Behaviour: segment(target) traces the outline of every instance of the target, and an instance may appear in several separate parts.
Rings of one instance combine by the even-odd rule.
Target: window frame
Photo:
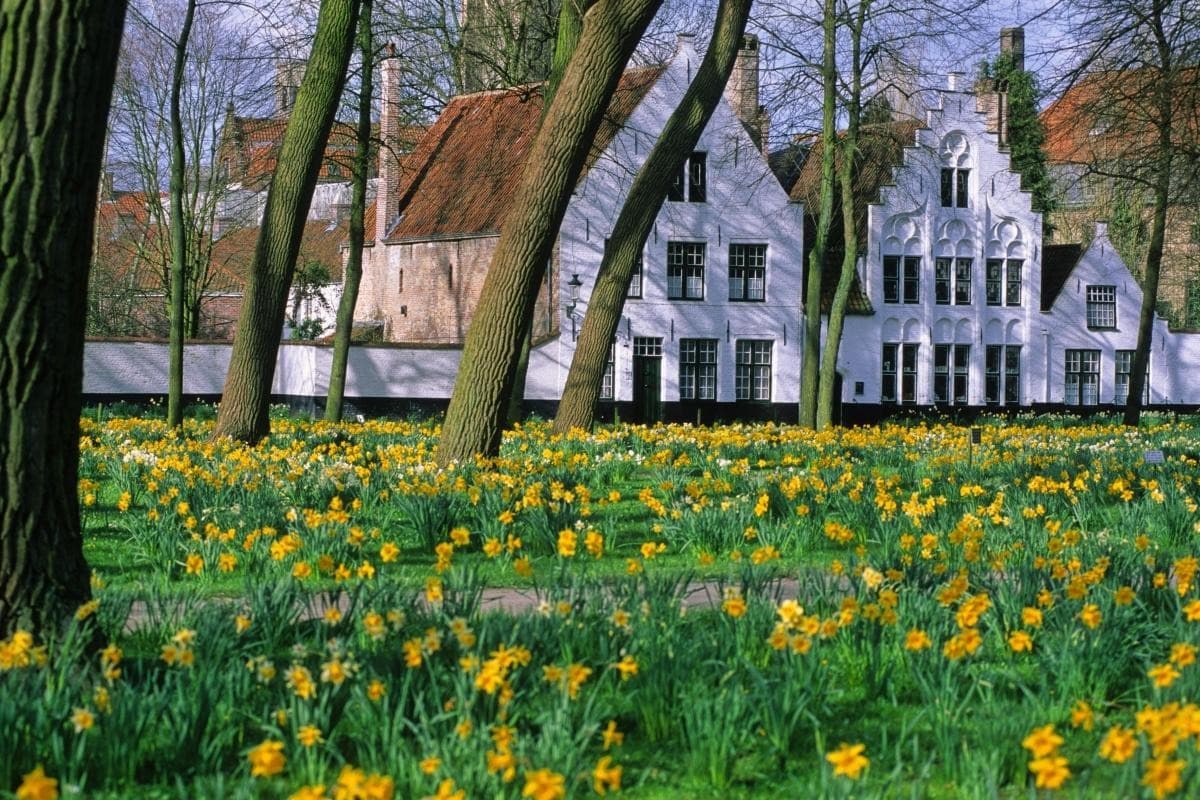
[[[730,302],[766,302],[767,243],[730,243],[728,255],[728,285]],[[750,296],[752,283],[756,275],[758,280],[758,296]],[[738,287],[739,296],[735,296],[735,286]],[[748,263],[752,258],[760,263]]]
[[[691,302],[702,302],[705,298],[705,272],[707,259],[706,242],[667,241],[667,299]],[[687,257],[698,253],[700,264],[687,264]],[[699,278],[699,294],[693,294],[691,282]],[[673,253],[677,249],[683,261],[674,264]],[[673,274],[678,271],[677,284],[673,284]]]
[[[1073,348],[1064,350],[1064,376],[1063,397],[1064,405],[1073,406],[1093,406],[1099,404],[1099,390],[1101,366],[1101,350],[1092,348],[1080,349]]]
[[[1098,284],[1085,286],[1085,317],[1086,325],[1089,330],[1117,330],[1117,294],[1115,285],[1102,285]]]
[[[668,189],[666,200],[672,202],[691,202],[700,203],[707,202],[707,151],[693,151],[681,165]]]
[[[616,343],[615,339],[610,345],[602,376],[601,385],[598,399],[602,401],[611,401],[615,400],[615,361]]]
[[[969,208],[969,180],[970,168],[948,167],[941,167],[940,204],[942,208]]]
[[[718,340],[713,338],[680,338],[679,343],[679,401],[712,402],[717,401],[718,373]]]
[[[737,339],[735,345],[735,397],[736,401],[755,402],[770,402],[772,394],[772,380],[773,340],[747,339]]]
[[[914,405],[917,401],[916,389],[919,366],[919,343],[907,342],[883,342],[881,354],[881,375],[880,402],[904,405]],[[889,351],[891,356],[889,369]]]
[[[888,304],[915,305],[920,304],[921,256],[899,255],[884,255],[883,260],[883,280],[884,302]]]

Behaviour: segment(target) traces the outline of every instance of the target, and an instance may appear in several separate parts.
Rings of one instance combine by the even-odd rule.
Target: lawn
[[[821,433],[773,425],[612,427],[561,439],[536,422],[506,435],[500,458],[438,470],[430,459],[438,430],[431,421],[380,420],[336,426],[278,415],[270,438],[254,449],[208,439],[211,421],[193,418],[177,436],[155,418],[90,413],[83,419],[80,498],[96,597],[63,639],[17,636],[0,644],[0,767],[0,790],[30,797],[50,779],[63,797],[476,798],[754,798],[1187,797],[1200,790],[1198,530],[1200,422],[1156,417],[1132,432],[1109,420],[1050,417],[985,420],[975,446],[966,427],[918,421]],[[533,599],[521,614],[502,613],[481,598],[507,586]],[[683,602],[699,586],[711,602]]]

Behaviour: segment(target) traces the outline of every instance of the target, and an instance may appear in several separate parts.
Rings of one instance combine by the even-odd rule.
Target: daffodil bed
[[[1159,419],[1133,432],[1107,422],[1038,418],[984,421],[978,446],[961,426],[912,423],[820,433],[779,426],[611,428],[563,440],[536,424],[507,435],[499,460],[440,471],[431,463],[434,425],[383,421],[338,426],[277,418],[271,438],[255,449],[208,441],[208,424],[193,421],[176,437],[153,419],[84,420],[80,492],[96,596],[64,636],[21,631],[0,643],[0,789],[20,797],[562,798],[612,794],[638,798],[1031,797],[1041,792],[1083,797],[1196,796],[1200,783],[1198,528],[1197,422]],[[480,606],[485,584],[535,587],[540,604],[515,616]],[[698,606],[681,602],[702,577],[714,600]]]

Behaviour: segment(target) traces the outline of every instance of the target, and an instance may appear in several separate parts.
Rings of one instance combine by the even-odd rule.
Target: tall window
[[[641,253],[639,252],[635,260],[628,287],[626,296],[629,298],[642,298],[643,294],[643,258]]]
[[[763,244],[731,244],[729,251],[729,301],[765,301],[765,271],[767,246]]]
[[[1019,259],[987,259],[985,270],[985,292],[987,305],[996,306],[1021,306],[1022,271],[1023,261]]]
[[[1020,404],[1020,345],[987,345],[985,352],[985,401],[990,404],[999,404],[1002,400],[1006,404]]]
[[[616,347],[614,341],[609,348],[602,377],[602,381],[599,398],[601,400],[613,400],[615,396],[615,351]]]
[[[967,404],[968,400],[970,346],[965,344],[936,344],[934,348],[934,367],[933,390],[935,403]]]
[[[915,304],[920,302],[920,280],[921,260],[920,256],[883,256],[883,283],[885,303],[896,303]]]
[[[1114,403],[1120,405],[1126,403],[1128,399],[1134,354],[1133,350],[1117,350],[1115,354]],[[1143,394],[1142,399],[1143,403],[1148,403],[1150,396],[1149,390],[1150,386],[1148,370],[1143,385]]]
[[[1090,285],[1086,287],[1086,313],[1087,327],[1091,329],[1115,329],[1117,320],[1116,309],[1116,286]]]
[[[736,347],[735,395],[738,400],[770,401],[771,396],[771,362],[773,341],[768,340],[737,340]]]
[[[941,207],[953,207],[966,208],[968,204],[969,169],[955,168],[941,168]]]
[[[935,262],[935,303],[943,305],[970,305],[972,295],[971,288],[972,258],[960,258],[938,257]]]
[[[668,191],[667,200],[679,202],[705,202],[707,198],[706,153],[702,152],[693,152],[681,167]]]
[[[717,339],[680,339],[679,382],[680,400],[716,400]]]
[[[886,343],[882,345],[881,402],[897,402],[911,404],[916,402],[917,357],[919,344],[914,343]]]
[[[667,252],[667,299],[704,300],[704,291],[705,246],[703,243],[669,242]]]
[[[1098,404],[1100,365],[1100,351],[1095,349],[1068,349],[1065,353],[1065,373],[1064,402],[1068,405],[1093,405]]]

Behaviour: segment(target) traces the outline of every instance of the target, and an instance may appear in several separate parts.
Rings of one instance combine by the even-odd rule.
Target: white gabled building
[[[860,199],[867,209],[859,223],[860,249],[857,283],[838,361],[843,409],[853,418],[852,406],[868,408],[897,405],[956,407],[1092,406],[1124,403],[1142,292],[1100,225],[1090,245],[1043,245],[1042,220],[1011,166],[994,97],[988,90],[967,91],[952,77],[921,125],[902,122],[865,127],[863,146],[868,161]],[[1164,320],[1156,319],[1147,401],[1152,405],[1200,403],[1200,336],[1170,332]],[[814,148],[790,195],[811,202],[819,148]]]
[[[621,418],[640,420],[786,416],[798,403],[803,214],[772,175],[760,145],[765,115],[758,101],[758,41],[747,35],[728,88],[658,215],[621,318],[602,403],[617,404]],[[527,151],[540,120],[540,86],[456,97],[403,163],[381,163],[372,242],[367,246],[356,321],[375,323],[388,341],[417,346],[461,347]],[[580,326],[605,247],[633,179],[683,95],[701,60],[691,36],[680,36],[674,56],[664,66],[627,71],[609,107],[583,178],[579,180],[563,221],[549,273],[538,294],[526,400],[549,404],[561,398]],[[384,112],[395,70],[384,62]],[[414,397],[444,382],[431,379],[410,387]]]
[[[798,401],[800,304],[803,246],[803,207],[791,201],[771,172],[761,149],[757,39],[747,36],[725,98],[718,105],[662,209],[644,247],[641,268],[628,292],[605,385],[607,397],[626,409],[621,416],[651,420],[660,406],[672,418],[709,421],[721,417],[770,417],[791,412]],[[690,82],[700,60],[690,36],[680,36],[676,52],[660,76],[580,182],[566,214],[559,237],[560,308],[569,308],[571,281],[583,284],[573,316],[564,317],[562,333],[553,346],[555,367],[530,380],[545,399],[559,398],[574,349],[575,329],[581,319],[603,255],[606,239],[616,222],[633,179]]]

